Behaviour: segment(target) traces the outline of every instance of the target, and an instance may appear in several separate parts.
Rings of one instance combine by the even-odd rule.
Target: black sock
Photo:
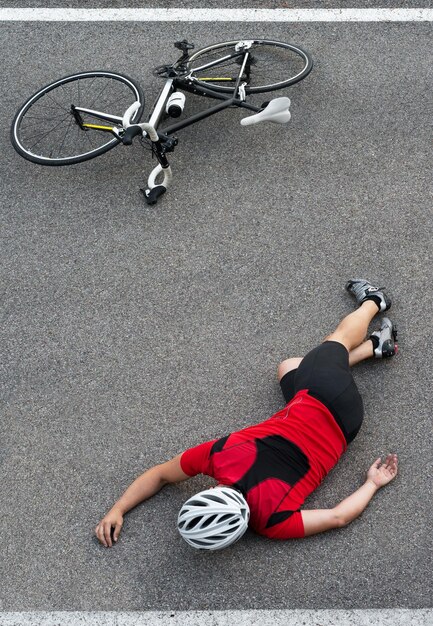
[[[373,344],[373,351],[377,349],[375,348],[378,348],[379,344],[379,338],[377,336],[373,335],[369,337]]]
[[[366,298],[366,300],[373,300],[376,304],[378,307],[380,312],[381,306],[381,298],[378,296],[371,295]]]

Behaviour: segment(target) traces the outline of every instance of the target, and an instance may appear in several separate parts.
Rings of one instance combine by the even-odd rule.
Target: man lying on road
[[[356,311],[344,318],[333,333],[303,358],[288,358],[278,366],[278,377],[286,403],[286,407],[264,422],[189,449],[167,462],[149,469],[135,480],[95,528],[96,536],[105,547],[112,547],[112,538],[117,542],[125,513],[160,490],[166,484],[180,482],[200,473],[213,477],[219,485],[194,495],[183,505],[178,517],[178,529],[183,538],[192,546],[203,549],[220,549],[237,541],[249,526],[259,534],[276,539],[300,538],[347,525],[362,513],[375,493],[397,475],[397,455],[390,453],[382,464],[380,457],[371,465],[363,485],[334,508],[319,510],[301,510],[304,501],[334,466],[360,429],[363,417],[363,403],[351,373],[350,367],[370,357],[392,357],[397,351],[397,329],[387,317],[382,318],[381,328],[365,339],[369,324],[377,313],[387,311],[392,303],[383,290],[362,279],[352,279],[345,287],[356,299],[359,306]]]

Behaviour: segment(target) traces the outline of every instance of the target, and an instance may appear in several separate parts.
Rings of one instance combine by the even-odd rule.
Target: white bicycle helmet
[[[222,486],[205,490],[188,499],[181,508],[178,517],[178,530],[185,541],[190,545],[199,549],[215,550],[227,547],[241,538],[247,529],[250,514],[249,507],[243,495],[238,491],[230,487]]]

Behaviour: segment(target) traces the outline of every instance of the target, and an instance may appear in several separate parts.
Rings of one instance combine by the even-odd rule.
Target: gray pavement
[[[148,610],[420,608],[431,607],[431,485],[432,327],[431,322],[432,228],[429,118],[431,69],[431,24],[342,24],[248,25],[248,35],[264,35],[305,45],[317,63],[311,76],[286,92],[293,99],[290,125],[240,128],[241,111],[229,111],[180,133],[180,144],[171,160],[175,176],[172,188],[156,207],[146,207],[138,190],[152,165],[137,147],[119,148],[92,162],[71,168],[40,168],[21,159],[10,146],[7,129],[18,105],[39,86],[75,70],[108,68],[122,71],[140,80],[151,103],[159,88],[150,68],[173,58],[172,41],[185,36],[200,45],[246,34],[241,24],[66,24],[2,24],[0,38],[6,70],[2,76],[0,110],[6,123],[1,136],[1,366],[2,403],[0,561],[2,568],[0,610],[144,611]],[[386,285],[395,302],[389,315],[399,324],[401,352],[393,362],[369,362],[357,368],[356,379],[366,403],[364,428],[334,471],[308,501],[309,508],[332,506],[358,486],[368,466],[379,454],[397,450],[402,467],[398,479],[375,498],[363,516],[346,529],[301,541],[272,542],[250,534],[230,550],[214,554],[195,553],[182,542],[175,528],[177,509],[188,495],[209,483],[204,477],[167,489],[129,514],[119,542],[111,551],[99,546],[92,535],[95,524],[136,475],[190,446],[266,418],[283,405],[275,379],[276,364],[287,355],[301,355],[318,343],[354,305],[342,287],[352,275],[365,276]]]

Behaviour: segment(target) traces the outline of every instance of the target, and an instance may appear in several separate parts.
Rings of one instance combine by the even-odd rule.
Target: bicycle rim
[[[249,50],[251,57],[247,71],[242,78],[242,82],[247,82],[246,92],[251,94],[277,90],[288,86],[300,81],[310,73],[313,64],[309,53],[298,46],[270,40],[254,40]],[[237,58],[224,61],[210,68],[198,69],[202,66],[217,60],[229,54],[233,54],[238,41],[232,41],[213,45],[198,51],[189,58],[188,67],[192,77],[200,84],[216,91],[228,93],[232,91],[234,84],[239,73],[242,56]]]
[[[110,133],[97,128],[88,128],[84,130],[77,122],[71,110],[71,105],[83,107],[121,117],[129,106],[136,101],[140,101],[141,106],[132,120],[138,123],[144,107],[144,97],[140,87],[129,77],[111,72],[96,71],[78,73],[61,79],[48,85],[29,98],[16,115],[11,130],[11,140],[16,150],[26,159],[44,165],[68,165],[88,160],[106,152],[118,144],[119,140]],[[105,121],[89,114],[80,113],[82,122],[106,127],[115,126],[121,127],[121,123]]]

